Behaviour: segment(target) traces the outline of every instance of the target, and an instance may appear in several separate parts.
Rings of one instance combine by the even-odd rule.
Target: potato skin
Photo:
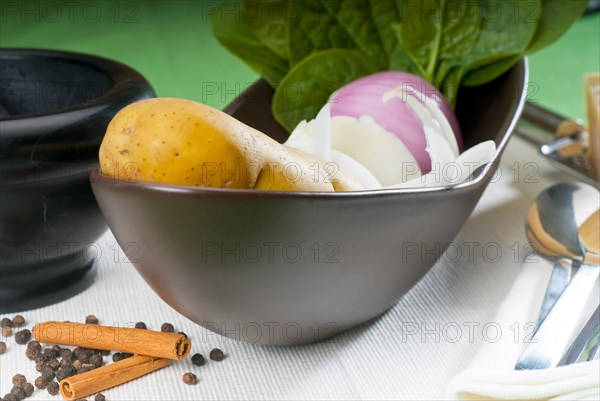
[[[110,123],[99,150],[100,164],[103,174],[113,178],[180,185],[231,188],[251,188],[267,190],[332,192],[336,190],[361,190],[360,185],[339,171],[333,175],[323,169],[325,162],[313,156],[278,143],[269,137],[226,114],[209,106],[184,99],[168,98],[154,98],[136,102],[119,111]]]
[[[250,128],[221,112],[208,106],[188,100],[171,98],[156,98],[143,100],[132,104],[119,111],[109,125],[99,151],[100,163],[103,173],[114,178],[183,185],[234,188],[252,188],[261,166],[250,161],[260,159]]]

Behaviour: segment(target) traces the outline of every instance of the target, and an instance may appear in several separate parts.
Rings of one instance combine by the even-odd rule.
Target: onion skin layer
[[[346,85],[333,94],[330,100],[331,104],[331,116],[348,116],[358,118],[364,115],[371,116],[375,122],[386,130],[399,137],[417,160],[423,174],[431,171],[431,159],[426,150],[427,145],[422,123],[407,104],[405,100],[399,97],[395,97],[384,103],[383,95],[387,92],[400,86],[404,87],[409,94],[412,87],[436,102],[448,120],[453,130],[458,145],[459,151],[463,151],[462,137],[459,125],[455,115],[441,93],[434,86],[417,76],[408,73],[397,71],[385,71],[361,78]]]

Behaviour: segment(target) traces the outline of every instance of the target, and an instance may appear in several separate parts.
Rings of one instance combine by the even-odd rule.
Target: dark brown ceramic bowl
[[[499,147],[493,164],[479,171],[474,180],[450,189],[440,188],[332,193],[300,193],[185,187],[114,180],[99,175],[91,177],[93,189],[109,225],[121,246],[130,253],[133,264],[158,295],[186,317],[211,330],[233,338],[263,344],[297,344],[321,340],[354,327],[375,317],[390,307],[422,277],[441,255],[421,254],[421,249],[441,249],[453,239],[466,221],[495,172],[497,163],[521,112],[527,75],[526,61],[522,61],[506,74],[486,86],[461,90],[457,112],[467,147],[484,140],[493,139]],[[286,138],[270,114],[271,88],[260,80],[225,111],[279,140]]]

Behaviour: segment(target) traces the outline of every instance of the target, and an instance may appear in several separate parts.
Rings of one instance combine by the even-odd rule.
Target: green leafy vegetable
[[[258,2],[255,0],[242,0],[242,4],[246,13],[246,20],[256,20],[249,25],[256,38],[272,51],[285,60],[289,60],[288,31],[288,26],[287,21],[291,16],[289,13],[293,11],[288,8],[288,4],[287,0],[272,0],[268,2]],[[249,10],[254,10],[252,15]]]
[[[231,7],[230,3],[222,3],[210,17],[213,32],[221,44],[247,64],[251,68],[266,79],[269,83],[273,85],[279,82],[287,73],[290,67],[289,62],[274,51],[271,47],[276,47],[274,39],[270,48],[265,42],[265,38],[272,36],[264,33],[269,29],[275,32],[276,28],[269,24],[270,28],[264,27],[262,27],[262,32],[258,35],[254,32],[259,30],[260,25],[238,15],[232,13],[225,7]]]
[[[347,83],[374,72],[367,58],[360,51],[341,49],[332,49],[311,54],[292,69],[277,88],[273,100],[273,111],[284,128],[291,132],[297,123],[309,116],[316,116],[320,108],[324,105],[331,93]]]
[[[520,16],[522,22],[532,24],[534,17],[537,23],[535,33],[526,50],[520,52],[519,54],[510,56],[496,61],[481,68],[471,70],[465,78],[462,84],[466,86],[476,86],[481,85],[494,79],[506,72],[523,56],[535,52],[552,43],[562,36],[568,29],[581,15],[584,11],[587,5],[587,0],[541,0],[541,15],[537,15],[537,9],[530,4],[527,4],[525,9],[521,9],[521,14],[513,15],[516,17]]]
[[[542,6],[541,17],[538,24],[536,33],[526,52],[531,53],[537,51],[551,44],[562,36],[569,28],[582,14],[585,10],[588,4],[588,0],[541,0]]]
[[[451,81],[445,79],[444,86],[458,86],[463,84],[464,75],[470,71],[477,70],[491,64],[499,62],[504,63],[506,59],[517,61],[525,52],[535,33],[537,22],[540,18],[541,10],[540,0],[512,1],[499,2],[495,0],[480,0],[479,4],[482,20],[477,40],[468,51],[462,53],[449,61],[453,67],[462,68],[463,74],[454,74]],[[488,82],[495,78],[486,73],[481,80],[481,84]],[[448,94],[442,92],[449,98]]]
[[[420,18],[405,18],[403,22],[393,25],[406,51],[418,68],[423,78],[437,86],[442,82],[448,69],[441,74],[437,71],[441,67],[450,67],[456,65],[458,60],[468,53],[477,40],[480,29],[481,21],[478,7],[476,3],[457,0],[444,0],[437,2],[426,1],[420,4]]]
[[[585,9],[587,0],[371,0],[242,0],[223,3],[211,17],[214,34],[220,42],[276,88],[272,108],[275,118],[289,132],[302,120],[314,118],[332,92],[350,81],[380,70],[402,70],[419,75],[439,88],[452,105],[462,85],[474,86],[487,83],[504,73],[524,56],[551,44],[567,31]]]

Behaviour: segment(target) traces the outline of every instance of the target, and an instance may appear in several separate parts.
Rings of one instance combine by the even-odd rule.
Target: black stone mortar
[[[71,297],[89,286],[94,281],[96,260],[102,256],[97,240],[107,228],[90,187],[89,172],[98,165],[98,150],[108,124],[117,111],[134,101],[156,96],[148,81],[136,71],[120,63],[104,58],[69,52],[27,49],[0,49],[0,314],[42,307]]]

